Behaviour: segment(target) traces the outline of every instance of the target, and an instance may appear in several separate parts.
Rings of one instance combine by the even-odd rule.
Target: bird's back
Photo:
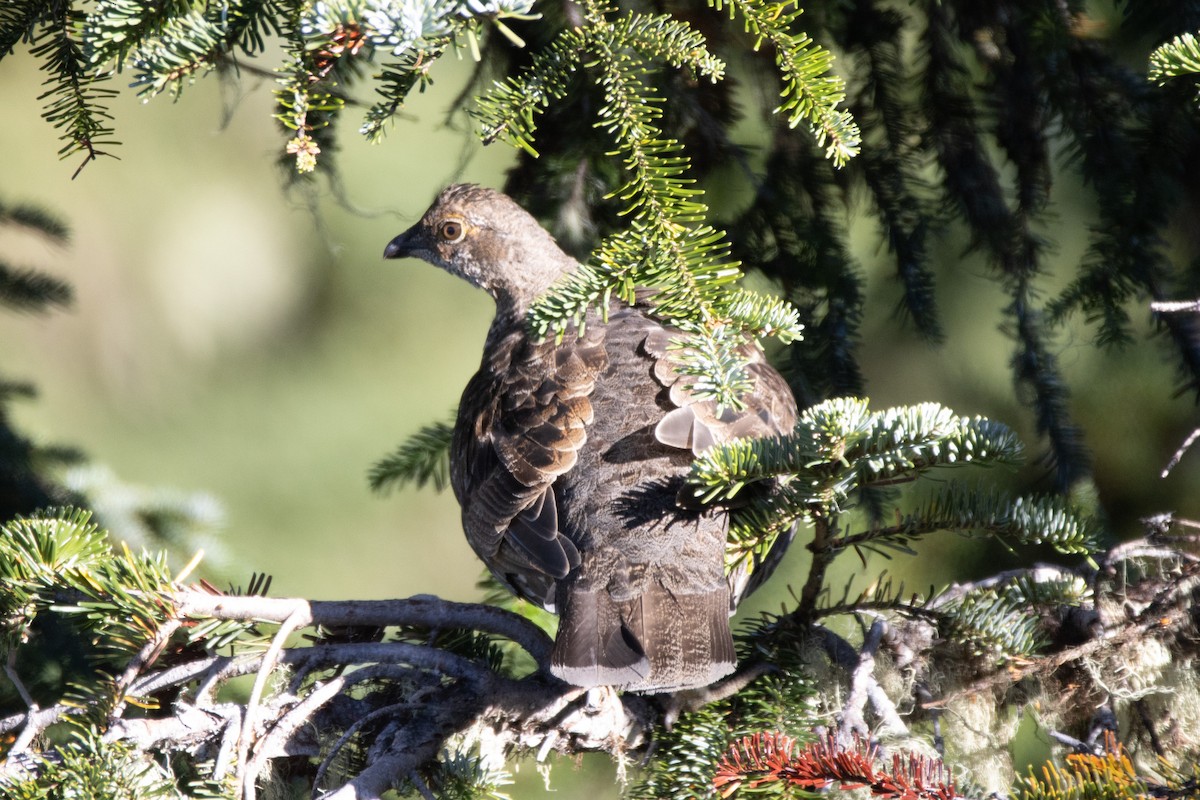
[[[675,500],[688,472],[693,453],[658,441],[655,429],[673,408],[667,387],[656,378],[646,340],[659,326],[634,309],[623,309],[613,313],[603,329],[608,365],[598,376],[592,399],[594,418],[576,468],[559,479],[563,529],[584,555],[574,578],[558,587],[562,618],[552,662],[556,674],[575,685],[615,684],[646,691],[706,685],[735,669],[736,661],[729,626],[730,602],[724,567],[727,518],[720,508],[701,513],[683,510]]]
[[[727,520],[720,508],[701,512],[682,508],[676,501],[693,456],[691,439],[664,429],[664,420],[689,404],[664,345],[672,333],[639,309],[614,306],[606,321],[591,315],[582,336],[570,331],[561,343],[533,341],[522,324],[496,327],[489,336],[481,369],[464,392],[452,455],[452,481],[462,506],[467,537],[494,574],[517,592],[560,613],[562,618],[551,665],[556,675],[575,685],[614,685],[648,692],[705,685],[732,671],[736,663],[728,622],[731,605],[724,565]],[[761,434],[768,413],[755,403],[740,428]],[[736,420],[712,421],[715,441],[736,430]],[[764,396],[780,388],[768,379],[760,389]],[[786,415],[771,423],[788,430],[793,420]]]

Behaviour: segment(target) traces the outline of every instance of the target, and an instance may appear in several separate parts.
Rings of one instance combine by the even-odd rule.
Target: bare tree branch
[[[276,598],[218,595],[194,591],[178,595],[179,612],[184,615],[229,620],[257,620],[282,623],[296,612],[298,626],[364,626],[368,627],[418,625],[433,628],[467,628],[503,636],[520,645],[541,664],[548,659],[553,642],[539,627],[515,614],[492,606],[452,602],[429,596],[395,600],[347,601],[312,601],[296,598]]]

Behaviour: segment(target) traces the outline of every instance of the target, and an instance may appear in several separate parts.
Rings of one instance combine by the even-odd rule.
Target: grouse
[[[532,302],[579,266],[527,212],[503,193],[473,185],[454,185],[444,189],[420,221],[386,245],[385,258],[415,257],[436,265],[490,293],[497,309],[485,341],[481,366],[462,394],[450,451],[450,476],[469,543],[497,579],[517,594],[561,615],[550,672],[580,688],[604,685],[648,693],[703,687],[734,671],[736,658],[728,620],[736,598],[724,568],[728,517],[722,509],[690,509],[676,501],[694,455],[716,442],[791,432],[797,413],[787,382],[765,362],[756,344],[744,348],[754,387],[737,411],[694,397],[680,373],[679,332],[655,320],[644,301],[632,307],[613,301],[605,314],[589,311],[583,326],[571,326],[561,339],[535,337],[525,319]]]

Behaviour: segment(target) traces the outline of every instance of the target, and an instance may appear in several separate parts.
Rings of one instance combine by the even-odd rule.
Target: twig
[[[1094,749],[1084,741],[1057,730],[1049,730],[1048,735],[1051,739],[1077,753],[1086,754],[1095,754]]]
[[[408,775],[408,777],[424,800],[438,800],[432,792],[428,786],[415,770]]]
[[[384,716],[405,708],[411,708],[414,704],[410,702],[401,702],[379,708],[358,719],[348,727],[319,765],[313,780],[313,798],[317,796],[318,789],[330,765],[343,746],[364,726]]]
[[[241,725],[243,717],[243,709],[237,705],[235,715],[230,718],[224,728],[220,745],[214,765],[213,776],[214,780],[223,780],[230,770],[237,748],[240,737]]]
[[[233,677],[252,673],[260,659],[252,656],[231,657],[217,657],[204,672],[202,677],[194,693],[195,704],[203,706],[213,703],[213,696],[222,683]]]
[[[926,606],[930,609],[937,609],[966,595],[1008,584],[1023,578],[1037,584],[1048,583],[1052,581],[1078,578],[1078,573],[1066,567],[1048,564],[1036,564],[1032,567],[1007,570],[979,580],[958,583],[937,594]]]
[[[831,616],[850,615],[860,615],[872,612],[894,612],[911,618],[934,622],[942,616],[931,609],[931,605],[918,598],[917,603],[886,599],[877,601],[867,600],[858,600],[850,602],[840,602],[814,610],[812,617],[817,621]]]
[[[1171,472],[1179,463],[1183,456],[1187,451],[1200,436],[1200,428],[1195,428],[1187,437],[1173,455],[1166,466],[1161,472],[1160,477],[1165,479],[1169,476]]]
[[[258,775],[265,765],[265,761],[272,757],[272,749],[280,739],[289,739],[296,729],[302,724],[309,722],[312,714],[344,690],[346,681],[345,676],[334,679],[315,689],[306,697],[290,709],[279,719],[271,730],[259,740],[254,749],[254,753],[247,771],[250,776]]]
[[[368,601],[312,601],[296,598],[276,598],[214,595],[197,591],[188,591],[175,596],[182,614],[222,619],[282,622],[295,613],[300,614],[301,625],[382,627],[411,625],[428,627],[472,629],[503,636],[522,646],[540,664],[547,663],[553,642],[540,628],[516,614],[491,606],[446,601],[432,597],[418,597],[396,600]]]
[[[547,731],[542,743],[537,752],[535,760],[539,765],[544,764],[546,758],[560,738],[558,733],[554,728]]]
[[[199,677],[218,663],[229,659],[218,656],[212,656],[185,663],[160,671],[141,676],[131,686],[129,690],[132,694],[142,696],[154,694],[172,687],[191,682]]]
[[[58,720],[61,715],[58,707],[41,711],[35,705],[30,707],[24,716],[25,724],[17,738],[8,750],[6,757],[10,759],[16,755],[27,752],[34,739],[48,727]]]
[[[1124,627],[1106,636],[1100,636],[1082,644],[1027,663],[1009,665],[1007,669],[982,678],[944,697],[922,704],[927,708],[943,708],[956,701],[996,687],[1012,685],[1030,675],[1051,673],[1067,663],[1084,658],[1106,647],[1116,648],[1142,638],[1156,631],[1172,629],[1190,616],[1190,609],[1180,605],[1164,608],[1180,591],[1181,587],[1190,587],[1195,577],[1188,575],[1166,590]]]
[[[8,652],[4,668],[5,673],[13,685],[21,699],[28,709],[32,710],[37,710],[38,706],[24,685],[15,668],[15,663],[17,651],[15,647]]]
[[[789,614],[804,622],[811,621],[816,613],[818,598],[824,587],[826,571],[839,552],[836,542],[836,537],[830,529],[829,520],[818,516],[813,523],[813,539],[807,547],[813,554],[807,579],[801,590],[796,610]]]
[[[1164,545],[1153,544],[1143,539],[1139,539],[1123,543],[1112,548],[1106,555],[1102,563],[1106,568],[1110,568],[1121,562],[1139,558],[1166,560],[1175,559],[1182,561],[1200,561],[1196,556],[1185,553],[1181,550]]]
[[[26,752],[36,736],[50,724],[58,718],[58,713],[53,714],[44,724],[34,724],[42,719],[38,714],[40,708],[22,682],[15,668],[16,648],[9,651],[4,667],[5,673],[17,691],[27,709],[23,716],[24,722],[24,727],[9,751],[8,756]]]
[[[1105,752],[1109,735],[1115,736],[1118,732],[1120,726],[1110,698],[1108,702],[1097,709],[1090,723],[1086,742],[1094,754],[1099,754]]]
[[[681,713],[694,711],[708,704],[733,696],[760,677],[776,670],[775,666],[765,661],[752,661],[744,665],[731,675],[712,685],[697,689],[664,695],[663,724],[669,729],[678,719]]]
[[[40,731],[55,723],[61,716],[76,715],[82,713],[84,709],[77,707],[60,704],[43,709],[29,710],[8,716],[0,719],[0,734],[6,734],[22,726],[31,724]]]
[[[496,673],[466,658],[439,649],[401,642],[361,642],[323,645],[285,651],[279,660],[290,665],[303,664],[307,666],[335,666],[354,663],[402,663],[451,677],[466,679],[478,684],[486,685],[497,678]]]
[[[412,752],[404,752],[401,748],[393,746],[387,755],[376,760],[349,782],[330,794],[324,796],[322,800],[367,800],[381,797],[383,793],[391,789],[398,776],[410,774],[421,761]]]
[[[141,672],[154,662],[162,652],[173,634],[177,631],[181,624],[179,617],[173,617],[165,620],[159,627],[155,634],[135,655],[118,678],[115,685],[117,699],[108,716],[109,726],[122,717],[127,704],[127,694]]]
[[[132,743],[140,750],[149,750],[167,741],[172,749],[190,749],[192,744],[203,744],[212,738],[217,731],[228,726],[231,720],[240,720],[240,705],[231,702],[208,708],[201,708],[187,704],[176,705],[173,716],[154,718],[117,719],[104,734],[105,742],[122,741]]]
[[[336,643],[284,650],[279,656],[278,662],[299,669],[316,669],[366,663],[407,664],[422,670],[479,682],[487,682],[498,677],[491,670],[467,659],[438,649],[401,642],[358,642],[354,643]],[[197,705],[206,705],[212,694],[225,681],[260,671],[263,661],[261,657],[218,657],[213,659],[194,699]]]
[[[256,775],[249,770],[248,757],[252,742],[258,707],[268,678],[278,660],[286,640],[294,631],[308,623],[310,618],[302,607],[296,607],[279,628],[261,662],[244,713],[239,743],[237,784],[240,788],[244,800],[256,800]]]
[[[330,794],[324,796],[324,800],[365,800],[379,797],[394,785],[400,777],[407,777],[422,764],[434,757],[445,739],[469,726],[484,706],[491,705],[495,700],[493,691],[480,695],[477,688],[465,683],[451,686],[440,692],[438,698],[430,700],[427,706],[438,711],[406,726],[399,736],[393,737],[385,752],[370,763],[351,781]]]
[[[839,741],[850,742],[854,733],[864,736],[869,736],[869,728],[866,723],[863,713],[867,700],[868,684],[874,681],[874,655],[877,651],[883,636],[885,625],[882,619],[875,619],[866,635],[859,651],[858,662],[851,674],[849,691],[842,709],[842,718],[839,728]]]
[[[279,79],[279,72],[262,68],[248,62],[242,61],[231,55],[227,55],[214,63],[218,67],[231,67],[235,73],[248,73],[255,76],[267,79],[271,84],[275,84]],[[322,91],[337,99],[349,107],[367,107],[368,104],[333,86],[328,82],[324,82],[322,86]]]
[[[1188,301],[1155,301],[1150,303],[1150,307],[1153,311],[1165,313],[1182,312],[1200,312],[1200,299]]]

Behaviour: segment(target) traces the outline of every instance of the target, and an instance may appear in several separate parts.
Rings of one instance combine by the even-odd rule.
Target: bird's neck
[[[489,344],[502,338],[515,328],[525,325],[529,304],[505,297],[498,293],[495,295],[496,307],[496,313],[488,331],[487,340]]]
[[[544,259],[523,261],[521,269],[503,271],[505,282],[485,287],[495,300],[496,315],[492,325],[492,331],[506,330],[516,325],[524,325],[529,310],[536,300],[551,290],[555,283],[578,268],[578,262],[554,246]]]

